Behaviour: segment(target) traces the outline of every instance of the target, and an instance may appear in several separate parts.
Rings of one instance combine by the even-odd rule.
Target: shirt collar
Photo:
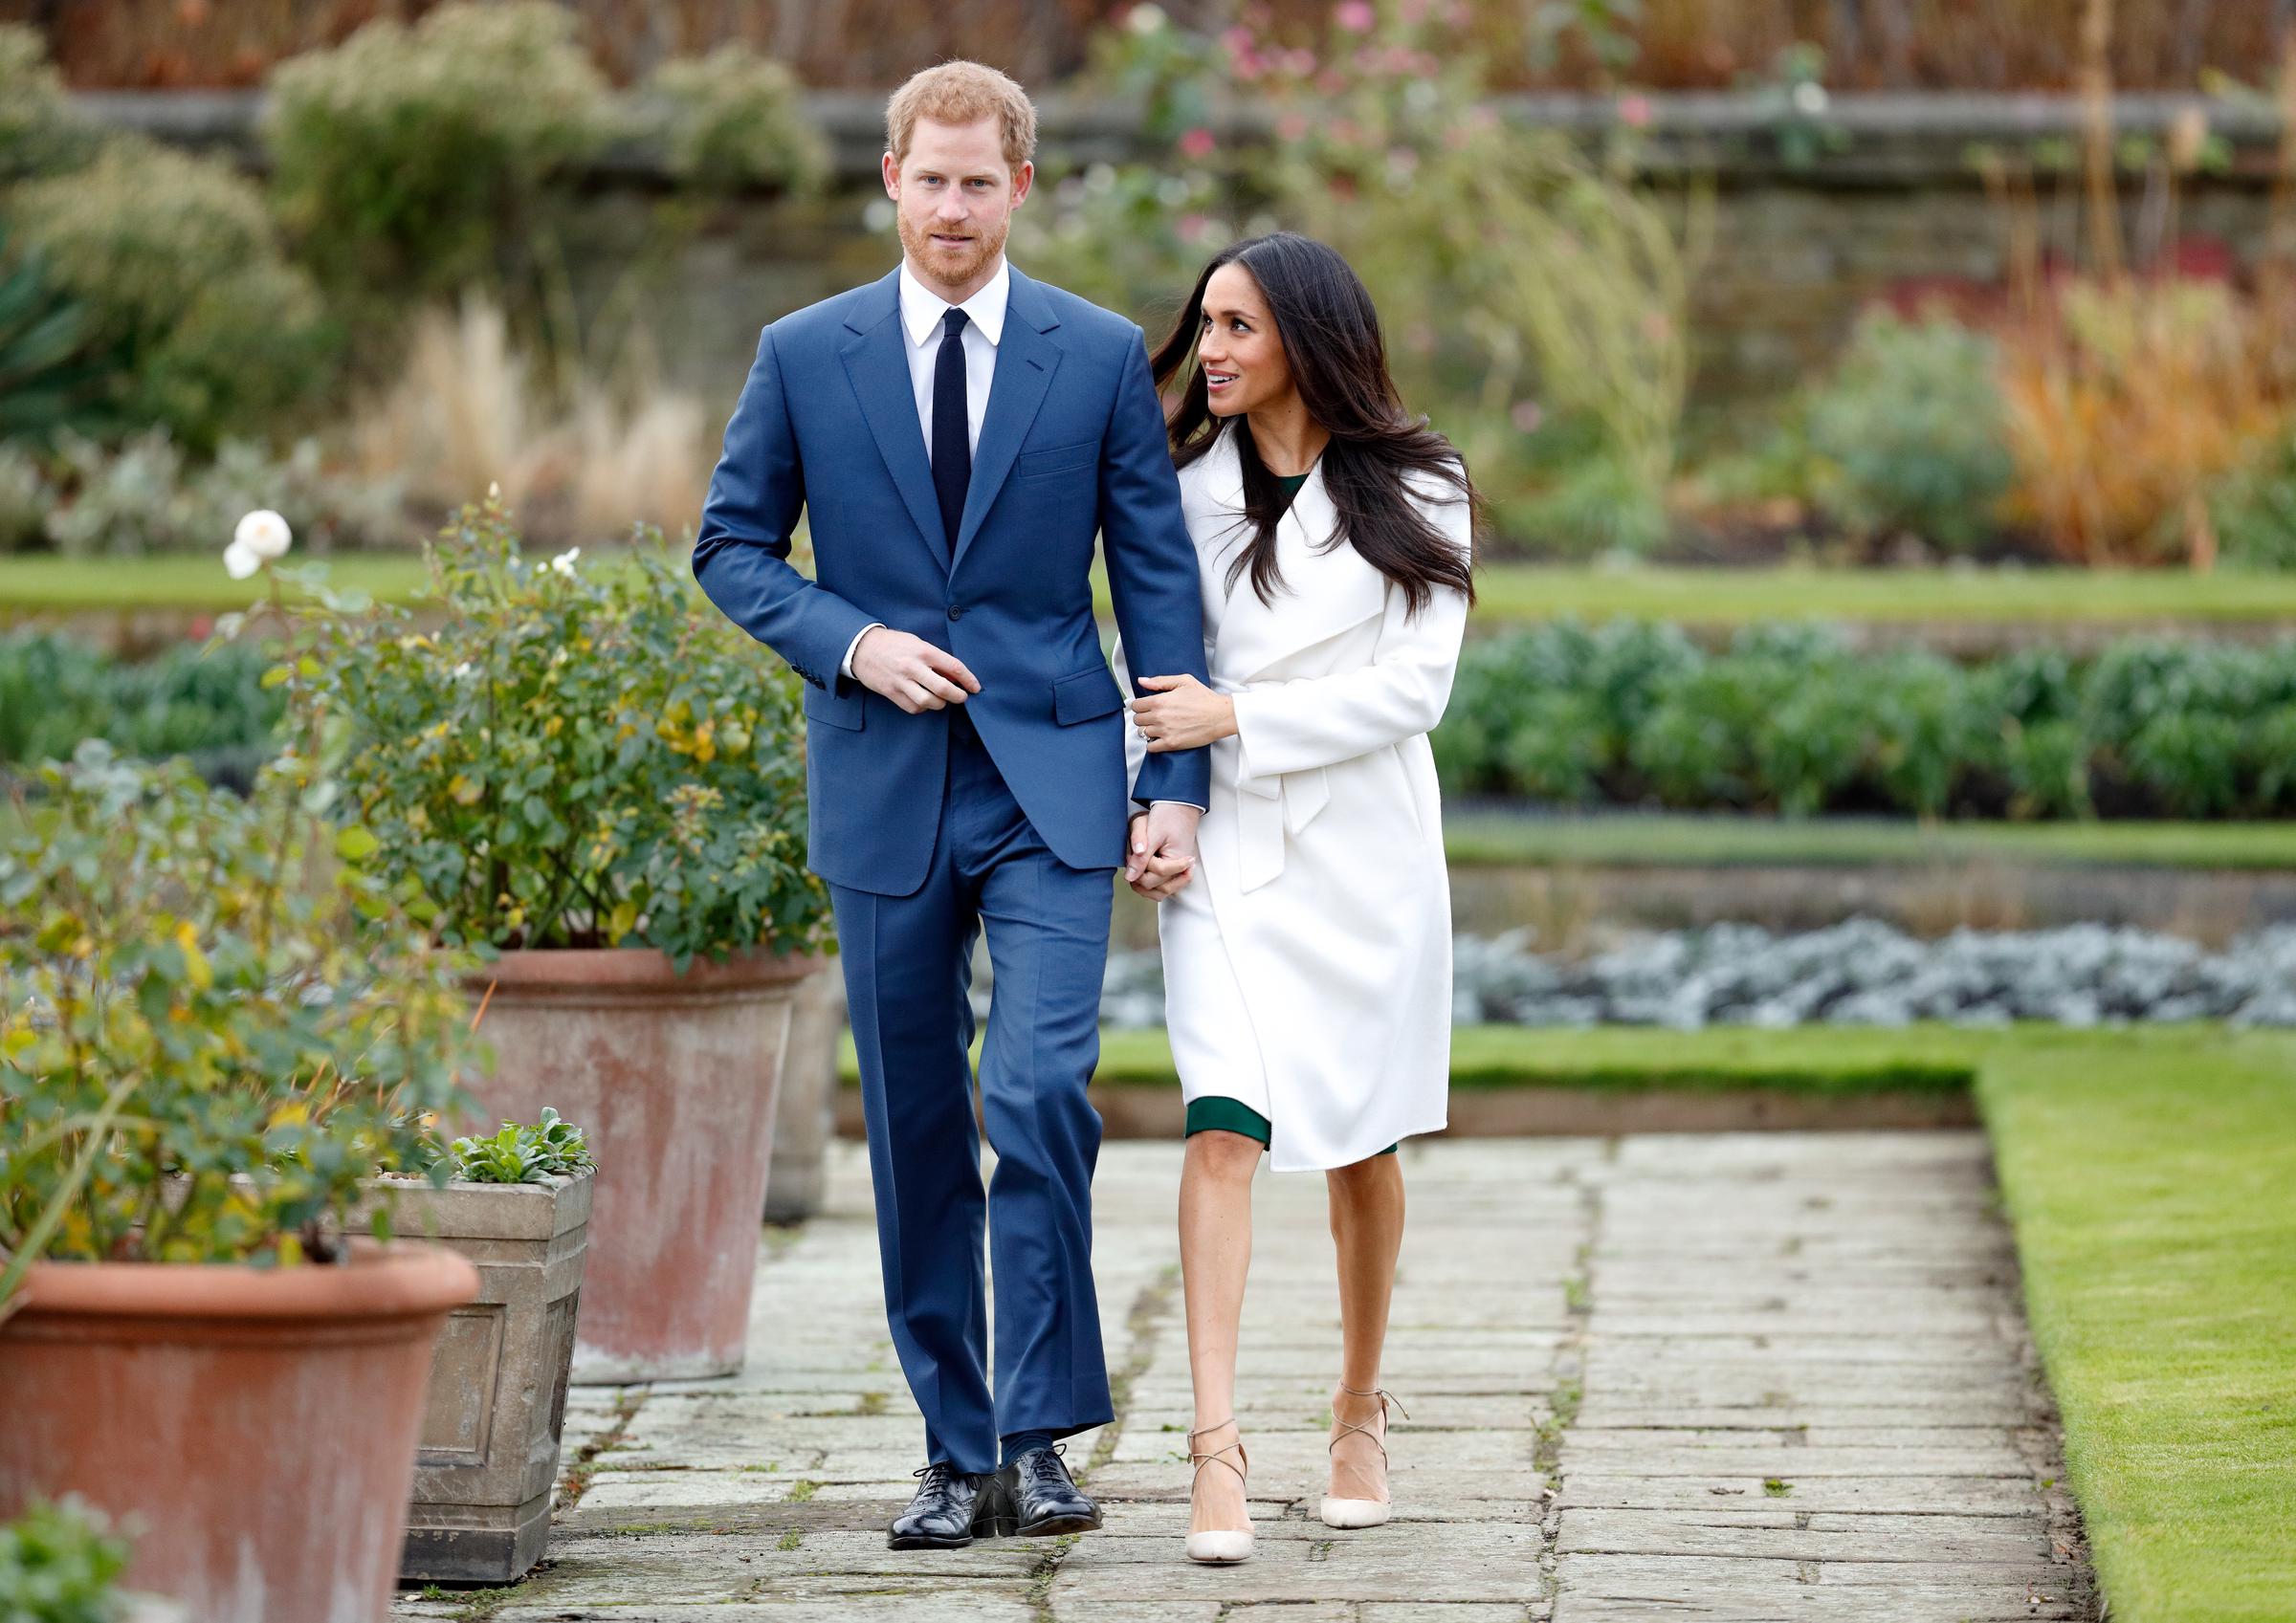
[[[943,322],[950,304],[918,281],[904,258],[899,271],[899,303],[903,325],[914,345],[921,346],[934,338]],[[960,306],[992,346],[998,345],[1008,303],[1009,262],[1001,256],[992,278]]]

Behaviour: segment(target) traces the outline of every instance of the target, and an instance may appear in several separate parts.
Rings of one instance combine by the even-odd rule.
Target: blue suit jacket
[[[949,731],[945,713],[909,713],[838,671],[850,644],[871,621],[917,635],[958,655],[982,685],[965,707],[1016,800],[1055,858],[1076,868],[1120,866],[1127,811],[1121,694],[1100,647],[1089,577],[1095,533],[1101,533],[1116,619],[1133,671],[1206,675],[1197,569],[1140,329],[1134,322],[1011,271],[1009,305],[953,559],[949,557],[908,368],[895,274],[769,324],[727,431],[703,511],[692,566],[710,600],[806,680],[811,866],[832,884],[900,896],[923,885],[939,824]],[[1134,791],[1139,799],[1209,801],[1206,751],[1152,754]],[[786,561],[801,507],[808,511],[818,580],[808,580]]]

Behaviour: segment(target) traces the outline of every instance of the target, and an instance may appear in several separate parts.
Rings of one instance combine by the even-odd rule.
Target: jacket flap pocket
[[[1099,442],[1095,439],[1023,452],[1014,460],[1013,477],[1024,478],[1059,472],[1093,466],[1099,460]]]
[[[1109,669],[1103,666],[1062,678],[1051,684],[1055,720],[1062,725],[1071,725],[1111,713],[1122,708],[1122,696]]]
[[[845,694],[839,694],[807,684],[803,698],[803,710],[808,719],[838,728],[856,731],[863,729],[865,690],[855,682]]]

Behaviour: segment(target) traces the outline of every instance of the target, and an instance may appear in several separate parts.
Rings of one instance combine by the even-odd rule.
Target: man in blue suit
[[[1069,1533],[1100,1525],[1099,1510],[1066,1472],[1055,1439],[1112,1418],[1091,1261],[1091,1185],[1102,1124],[1089,1102],[1115,868],[1165,888],[1186,883],[1209,779],[1204,751],[1151,754],[1128,802],[1121,693],[1101,650],[1088,573],[1097,532],[1120,633],[1138,671],[1205,676],[1197,567],[1138,326],[1011,269],[1003,253],[1010,216],[1032,184],[1035,113],[1019,85],[982,65],[953,61],[917,75],[891,99],[883,171],[905,253],[896,273],[767,326],[714,473],[692,562],[709,598],[806,680],[811,864],[831,888],[860,1064],[888,1317],[904,1373],[927,1424],[922,1485],[889,1531],[893,1547],[958,1547],[979,1535]],[[996,976],[978,1082],[997,1168],[984,1195],[971,1091],[969,955],[983,926]],[[985,1364],[984,1218],[996,1283],[994,1395]],[[808,511],[817,579],[786,561],[801,507]]]

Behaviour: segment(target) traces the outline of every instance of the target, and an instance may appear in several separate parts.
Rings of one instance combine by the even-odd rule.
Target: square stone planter
[[[559,1456],[587,1240],[593,1176],[586,1173],[540,1184],[511,1185],[455,1182],[441,1189],[394,1179],[397,1234],[429,1239],[462,1255],[477,1267],[482,1284],[476,1301],[453,1312],[435,1349],[416,1462],[400,1580],[506,1584],[527,1572],[543,1554]]]

